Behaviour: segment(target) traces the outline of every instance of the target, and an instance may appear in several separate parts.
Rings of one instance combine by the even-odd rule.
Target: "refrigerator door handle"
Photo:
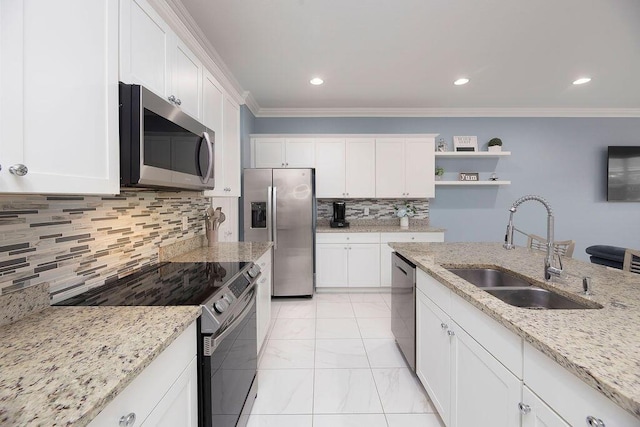
[[[277,187],[274,186],[272,189],[272,227],[272,237],[274,245],[274,250],[278,250],[277,233]]]
[[[267,216],[266,220],[267,232],[267,241],[273,241],[272,215],[272,200],[273,194],[272,187],[268,185],[267,192],[267,202],[266,210]]]

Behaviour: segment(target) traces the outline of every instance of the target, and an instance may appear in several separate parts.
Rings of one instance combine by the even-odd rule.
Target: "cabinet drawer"
[[[419,232],[415,233],[409,232],[398,232],[396,233],[381,233],[381,238],[380,236],[381,243],[396,242],[444,242],[444,232]]]
[[[422,270],[418,268],[416,270],[416,287],[433,301],[441,309],[446,313],[450,313],[451,307],[451,293],[450,289],[446,287]]]
[[[351,243],[380,243],[380,233],[345,233],[338,232],[334,233],[316,233],[316,243],[322,244],[323,243],[336,243],[340,244]]]
[[[196,323],[194,322],[147,367],[119,394],[107,405],[89,425],[90,427],[111,426],[117,426],[121,417],[134,412],[140,425],[150,415],[152,411],[190,363],[196,355]]]
[[[607,398],[538,350],[526,343],[524,347],[524,383],[556,412],[572,426],[587,426],[586,417],[591,416],[601,420],[607,426],[640,426],[639,420]]]
[[[506,328],[490,317],[474,307],[459,296],[451,292],[451,309],[450,314],[457,324],[462,328],[517,377],[522,380],[523,374],[522,362],[523,358],[522,339],[517,335]]]

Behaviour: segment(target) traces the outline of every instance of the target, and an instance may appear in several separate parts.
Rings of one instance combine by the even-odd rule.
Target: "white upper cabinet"
[[[255,150],[254,163],[256,168],[282,168],[286,167],[293,168],[309,168],[315,166],[314,159],[314,138],[275,138],[267,137],[265,138],[254,138],[254,144]]]
[[[198,120],[202,119],[201,103],[203,72],[203,66],[199,60],[175,34],[146,0],[121,0],[120,49],[120,80],[126,83],[142,85],[183,110]]]
[[[231,98],[225,95],[223,107],[223,136],[222,136],[224,163],[223,170],[224,176],[223,185],[215,184],[217,189],[222,191],[228,196],[240,197],[241,168],[240,147],[240,106]]]
[[[435,196],[435,167],[434,138],[381,138],[376,140],[376,185],[375,190],[377,198],[430,198]]]
[[[359,138],[336,139],[332,138],[317,138],[315,144],[315,157],[317,197],[324,198],[363,198],[375,196],[375,144],[373,139]]]
[[[67,0],[62,3],[45,0],[1,0],[0,5],[0,165],[0,192],[13,193],[114,194],[119,192],[118,68],[118,4],[110,0]],[[55,22],[55,30],[50,26]]]

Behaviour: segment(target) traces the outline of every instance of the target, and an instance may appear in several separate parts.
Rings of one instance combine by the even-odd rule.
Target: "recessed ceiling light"
[[[587,77],[583,77],[585,78],[580,78],[574,81],[573,82],[574,85],[581,85],[587,83],[591,81],[591,78]]]
[[[469,79],[467,78],[460,78],[455,81],[454,80],[454,85],[463,85],[468,83],[469,81]]]
[[[320,85],[324,83],[324,81],[320,78],[317,77],[312,79],[311,78],[310,83],[313,85]]]

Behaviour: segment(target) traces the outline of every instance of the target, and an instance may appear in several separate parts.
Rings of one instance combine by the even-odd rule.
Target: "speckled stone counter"
[[[444,232],[446,229],[432,227],[428,225],[412,225],[407,228],[403,228],[398,225],[387,224],[375,225],[377,224],[366,225],[352,225],[346,228],[332,228],[327,225],[319,225],[315,228],[317,233],[384,233],[407,232]]]
[[[0,328],[0,426],[85,426],[159,354],[171,344],[200,314],[200,306],[178,307],[52,307]]]
[[[470,303],[518,335],[594,388],[640,419],[640,275],[609,269],[602,266],[571,259],[563,260],[565,271],[580,277],[569,276],[553,283],[543,282],[543,252],[523,248],[507,251],[499,243],[391,243],[390,246]],[[496,267],[510,270],[535,281],[539,287],[552,289],[573,299],[586,299],[604,307],[600,309],[574,310],[531,310],[510,306],[442,267]],[[591,276],[594,294],[591,298],[582,296],[581,276]]]
[[[198,248],[166,260],[172,262],[254,262],[264,254],[267,250],[273,246],[273,242],[220,242],[211,247],[206,246]]]

